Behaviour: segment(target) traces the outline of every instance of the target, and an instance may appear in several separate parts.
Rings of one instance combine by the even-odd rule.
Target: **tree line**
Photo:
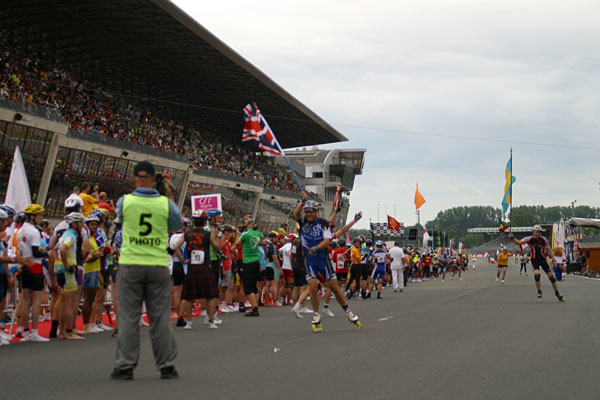
[[[453,240],[455,245],[459,240],[468,248],[479,246],[493,239],[497,233],[487,234],[480,233],[476,234],[468,234],[467,230],[471,228],[481,228],[500,227],[501,224],[508,225],[508,215],[504,214],[501,208],[497,208],[490,206],[460,206],[441,211],[434,219],[425,223],[426,228],[435,244],[443,244],[448,245],[450,240]],[[512,226],[517,227],[532,226],[536,224],[554,223],[560,221],[567,220],[572,217],[593,218],[600,219],[600,208],[583,205],[574,207],[556,206],[547,207],[540,205],[531,206],[524,205],[512,208]],[[349,234],[351,238],[359,235],[370,236],[370,229],[351,229]],[[405,235],[408,236],[409,230],[417,226],[405,226]]]
[[[466,247],[473,247],[478,246],[492,239],[495,234],[468,234],[467,229],[472,228],[479,228],[500,227],[501,224],[508,225],[508,215],[504,214],[501,208],[496,208],[489,206],[462,206],[444,210],[439,212],[435,219],[426,223],[426,229],[430,232],[437,232],[438,228],[450,239],[462,241]],[[553,223],[571,218],[572,216],[586,218],[600,218],[600,208],[582,205],[576,207],[554,206],[548,207],[540,205],[531,206],[523,205],[512,208],[512,226],[517,227],[531,226],[538,224]]]

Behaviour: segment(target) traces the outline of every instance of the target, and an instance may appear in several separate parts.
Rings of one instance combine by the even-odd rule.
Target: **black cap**
[[[138,163],[135,167],[133,172],[135,177],[152,177],[155,175],[155,171],[154,167],[151,162],[145,161],[143,161]]]
[[[234,230],[232,226],[228,225],[224,225],[223,227],[223,231],[225,232],[229,231],[233,231]]]

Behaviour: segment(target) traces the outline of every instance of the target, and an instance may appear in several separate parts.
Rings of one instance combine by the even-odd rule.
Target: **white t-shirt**
[[[75,199],[76,202],[82,207],[83,207],[84,203],[82,198],[78,195],[74,193],[71,193],[67,200],[70,199]]]
[[[17,234],[17,238],[19,251],[20,255],[24,257],[32,257],[35,263],[40,264],[42,263],[42,258],[33,257],[32,247],[40,247],[41,241],[41,234],[39,230],[34,226],[26,221],[19,230]]]
[[[292,270],[291,260],[292,250],[292,244],[293,243],[289,242],[282,246],[279,250],[280,254],[282,255],[283,259],[282,269],[287,270]]]
[[[184,233],[180,232],[172,235],[169,240],[169,248],[173,250],[175,246],[183,234]],[[182,262],[175,255],[171,256],[171,257],[174,262]],[[185,241],[180,248],[182,252],[183,250],[186,246]]]
[[[399,247],[395,246],[388,253],[392,260],[390,267],[392,269],[402,269],[404,265],[402,260],[404,256],[404,254],[403,250]]]

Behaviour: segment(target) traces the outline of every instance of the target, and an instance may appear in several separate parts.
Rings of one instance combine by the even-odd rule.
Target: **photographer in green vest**
[[[118,200],[115,211],[118,219],[122,222],[122,245],[120,255],[117,291],[118,311],[117,318],[118,336],[115,368],[111,375],[111,379],[126,380],[133,380],[133,371],[138,362],[140,349],[139,326],[140,312],[145,301],[150,327],[150,336],[156,364],[163,379],[177,378],[178,374],[174,366],[177,349],[170,322],[170,306],[171,288],[168,247],[169,231],[177,231],[182,225],[181,212],[173,200],[173,193],[169,179],[155,172],[154,166],[148,161],[138,162],[133,171],[133,179],[136,189]]]

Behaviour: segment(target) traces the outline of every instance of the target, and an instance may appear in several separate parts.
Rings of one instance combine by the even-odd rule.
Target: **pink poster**
[[[208,195],[199,195],[191,196],[191,203],[192,215],[194,215],[196,211],[207,211],[211,209],[217,209],[222,211],[222,203],[221,194],[210,194]]]

